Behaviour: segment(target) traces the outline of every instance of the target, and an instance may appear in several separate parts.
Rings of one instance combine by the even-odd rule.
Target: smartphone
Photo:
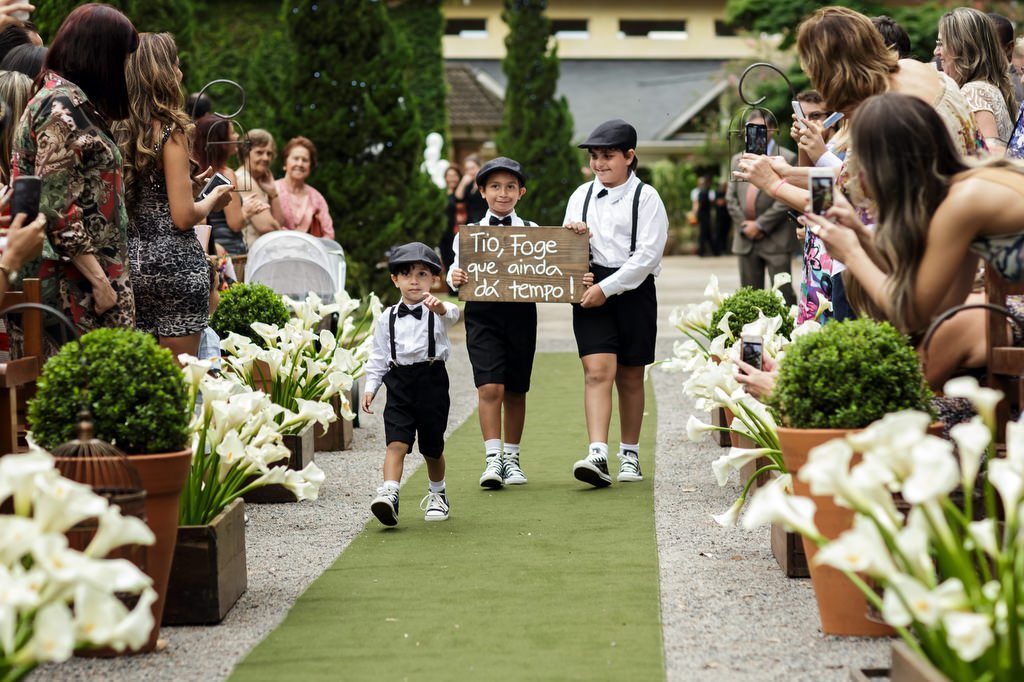
[[[809,176],[809,187],[811,199],[811,212],[818,215],[824,215],[834,204],[834,189],[835,177],[831,169],[825,168],[810,168],[808,172]]]
[[[760,371],[763,367],[763,337],[742,336],[741,341],[741,359],[746,363],[754,367]]]
[[[196,200],[201,200],[207,197],[213,189],[221,185],[230,185],[231,181],[224,175],[218,172],[209,179],[199,194]]]
[[[747,123],[745,129],[745,151],[752,154],[763,155],[767,154],[768,142],[767,126],[765,124]]]
[[[792,100],[791,103],[794,114],[797,118],[796,119],[796,123],[799,127],[802,130],[806,129],[806,125],[801,120],[806,118],[804,114],[798,100]]]
[[[837,124],[845,115],[841,112],[835,112],[827,117],[822,123],[823,128],[827,129]]]
[[[41,191],[41,178],[37,176],[21,176],[14,179],[11,203],[11,215],[12,219],[20,213],[27,214],[25,222],[26,225],[35,219],[38,214]]]

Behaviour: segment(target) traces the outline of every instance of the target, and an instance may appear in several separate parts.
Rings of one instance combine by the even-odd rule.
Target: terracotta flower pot
[[[803,542],[818,605],[823,633],[835,635],[880,637],[896,634],[890,626],[870,621],[867,617],[868,605],[865,597],[855,585],[839,570],[826,566],[816,566],[814,560],[818,545],[805,538]],[[787,471],[792,475],[795,495],[812,498],[816,504],[815,523],[820,532],[828,539],[834,539],[853,525],[854,512],[836,505],[831,497],[814,496],[810,494],[809,485],[799,480],[797,473],[806,462],[810,450],[830,440],[843,437],[854,430],[832,429],[795,429],[779,427],[777,431]]]
[[[153,579],[158,598],[152,607],[154,626],[148,642],[139,652],[150,652],[156,647],[166,597],[168,581],[177,538],[179,506],[179,499],[191,465],[192,453],[190,448],[179,452],[155,454],[128,455],[129,461],[136,467],[143,487],[147,492],[145,507],[147,523],[156,536],[156,543],[147,551],[147,573]]]

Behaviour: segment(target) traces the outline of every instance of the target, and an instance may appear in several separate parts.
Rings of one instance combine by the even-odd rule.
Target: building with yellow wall
[[[755,58],[755,44],[750,38],[738,37],[725,21],[725,1],[703,0],[688,2],[653,0],[632,3],[619,0],[551,0],[547,14],[552,21],[552,40],[557,46],[560,63],[559,94],[566,97],[575,121],[577,138],[583,138],[597,123],[610,118],[625,118],[637,127],[639,138],[638,152],[645,163],[686,154],[703,145],[704,133],[689,126],[700,113],[716,107],[718,99],[728,86],[723,67],[728,60]],[[493,135],[498,126],[506,79],[501,67],[508,27],[502,19],[503,0],[446,0],[444,7],[446,25],[443,46],[451,89],[449,101],[453,147],[457,159],[474,150],[493,156]]]

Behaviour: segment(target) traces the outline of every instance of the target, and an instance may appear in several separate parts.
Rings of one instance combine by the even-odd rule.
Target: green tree
[[[386,270],[378,268],[388,247],[412,241],[436,244],[444,228],[444,195],[420,169],[424,142],[419,116],[411,103],[406,77],[409,66],[409,51],[388,18],[383,3],[360,0],[338,0],[333,3],[305,0],[291,3],[286,19],[296,62],[289,89],[290,100],[283,117],[290,134],[304,134],[317,144],[319,161],[311,181],[326,197],[335,223],[336,238],[345,250],[351,289],[363,293],[373,290],[386,295],[394,292]]]
[[[496,141],[499,151],[522,164],[527,176],[528,192],[516,212],[542,225],[559,225],[563,219],[566,201],[581,180],[579,158],[572,144],[573,122],[565,97],[556,98],[559,64],[555,48],[548,49],[550,22],[544,13],[548,5],[547,0],[506,0],[503,18],[510,30],[505,42],[506,50],[503,69],[507,77],[504,119]]]
[[[405,0],[390,8],[390,15],[396,27],[400,29],[412,53],[412,57],[408,77],[410,92],[421,117],[421,126],[424,132],[438,132],[448,139],[447,99],[448,89],[445,77],[442,49],[442,39],[444,27],[444,18],[441,8],[441,0]]]

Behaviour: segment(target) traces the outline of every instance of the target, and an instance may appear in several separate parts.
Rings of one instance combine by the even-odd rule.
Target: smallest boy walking
[[[439,300],[429,293],[442,269],[437,253],[419,241],[394,247],[388,261],[392,281],[401,293],[401,302],[383,311],[374,330],[374,342],[366,368],[367,385],[362,402],[363,411],[372,414],[370,407],[382,382],[387,388],[384,421],[387,446],[383,470],[384,482],[371,504],[371,511],[382,524],[393,527],[398,523],[399,491],[405,456],[411,451],[417,434],[420,440],[419,449],[425,459],[429,481],[428,493],[421,502],[426,521],[443,521],[449,517],[449,505],[445,488],[444,434],[449,414],[449,380],[445,365],[451,348],[446,329],[459,320],[459,308]]]

